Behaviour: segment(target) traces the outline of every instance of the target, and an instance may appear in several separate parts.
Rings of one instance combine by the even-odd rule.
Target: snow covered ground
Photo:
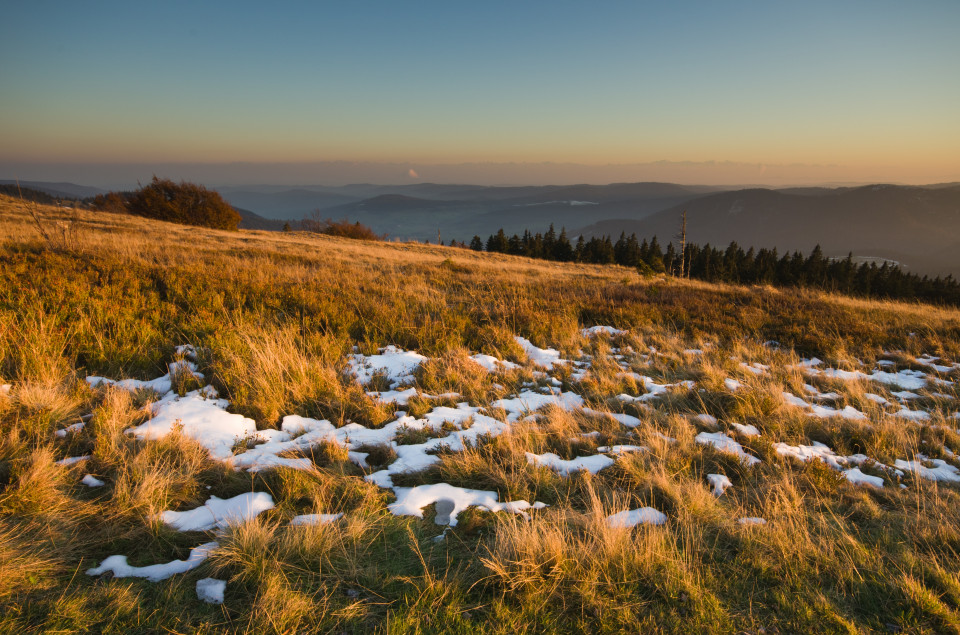
[[[365,387],[379,377],[390,389],[366,392],[372,400],[395,409],[393,419],[377,429],[350,422],[338,427],[329,421],[288,414],[277,429],[259,428],[254,420],[229,411],[231,405],[209,386],[178,395],[174,390],[174,375],[189,372],[198,382],[204,379],[192,361],[173,362],[167,375],[148,381],[87,377],[91,387],[112,386],[132,391],[153,390],[159,398],[147,406],[148,420],[127,432],[141,440],[156,440],[176,430],[206,448],[212,459],[225,462],[237,470],[313,469],[309,451],[323,442],[341,446],[363,471],[365,480],[392,491],[395,501],[386,505],[391,514],[422,517],[427,506],[435,506],[435,524],[455,528],[460,514],[469,507],[530,517],[531,512],[547,507],[542,501],[504,500],[494,491],[464,488],[442,482],[406,487],[393,484],[394,477],[422,472],[439,463],[443,452],[461,452],[523,425],[535,427],[541,413],[549,408],[580,417],[584,426],[597,425],[597,430],[580,432],[580,439],[599,438],[601,429],[620,428],[618,441],[565,457],[551,451],[525,452],[528,464],[570,479],[580,472],[597,474],[624,460],[650,455],[650,447],[626,442],[666,396],[697,395],[705,391],[696,381],[648,376],[640,372],[659,351],[610,348],[609,359],[628,392],[598,398],[581,389],[597,360],[582,353],[567,360],[554,348],[540,348],[521,336],[515,337],[527,360],[523,365],[478,353],[468,358],[494,376],[525,372],[535,380],[513,384],[517,390],[489,403],[471,403],[455,393],[428,395],[417,386],[416,371],[429,358],[390,345],[373,355],[351,354],[346,361],[346,374]],[[874,368],[832,369],[816,358],[783,369],[732,359],[731,376],[721,380],[727,394],[738,399],[755,381],[770,381],[776,372],[792,372],[804,377],[801,390],[784,386],[780,393],[784,405],[818,418],[868,425],[879,418],[896,417],[911,425],[931,425],[931,421],[959,421],[960,415],[930,407],[931,400],[949,404],[953,396],[931,392],[953,386],[952,375],[960,366],[929,355],[916,360],[929,370],[898,369],[885,359]],[[863,454],[839,455],[817,440],[795,445],[767,438],[754,424],[726,420],[706,411],[685,414],[693,444],[733,457],[744,470],[756,469],[763,461],[743,444],[764,443],[785,461],[821,461],[855,485],[878,488],[900,485],[907,475],[944,483],[960,482],[956,448],[942,447],[943,459],[920,454],[887,465]],[[213,496],[194,509],[162,511],[157,519],[176,530],[214,532],[251,519],[275,506],[268,492],[249,492],[226,500]],[[210,541],[195,548],[188,559],[141,567],[128,566],[125,556],[115,554],[87,572],[92,576],[111,570],[116,577],[135,576],[155,581],[196,567],[218,544]],[[651,506],[615,513],[606,520],[611,527],[629,528],[639,524],[665,525],[669,517]],[[328,510],[292,517],[290,526],[336,523],[345,513]],[[198,582],[197,596],[206,601],[222,603],[225,583],[209,578]],[[627,331],[598,325],[580,332],[587,341],[602,338],[618,341]],[[725,473],[703,474],[714,495],[720,497],[735,484]],[[393,458],[376,470],[368,467],[366,447],[389,447]],[[411,416],[404,410],[412,398],[448,400],[419,416]],[[826,391],[806,381],[844,383],[867,386],[871,392]],[[55,432],[63,440],[84,431],[83,420]],[[106,482],[89,473],[81,481],[91,488],[104,486]],[[686,350],[682,355],[701,359],[710,352],[708,347]],[[65,467],[88,460],[87,455],[61,459],[58,464]],[[737,521],[744,525],[763,526],[765,519],[744,516]],[[420,443],[400,442],[412,432],[422,434]],[[677,444],[677,439],[656,431],[655,437]],[[192,356],[192,349],[185,348],[180,355]]]

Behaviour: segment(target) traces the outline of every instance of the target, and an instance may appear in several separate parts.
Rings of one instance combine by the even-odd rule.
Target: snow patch
[[[319,525],[332,523],[343,517],[343,513],[325,514],[306,514],[293,517],[290,522],[290,526],[311,525]]]
[[[698,443],[712,446],[721,452],[737,456],[746,466],[751,466],[761,462],[758,458],[746,453],[741,445],[736,441],[730,437],[720,432],[712,433],[702,432],[696,436],[695,441]]]
[[[895,460],[895,467],[899,469],[911,472],[922,478],[934,481],[953,482],[960,482],[960,470],[949,464],[944,459],[929,459],[922,454],[918,454],[913,461]],[[932,463],[934,467],[927,467],[922,463],[925,461]]]
[[[196,591],[198,599],[211,604],[222,604],[224,601],[224,597],[227,581],[210,578],[205,578],[197,581],[196,586]]]
[[[738,519],[738,523],[742,525],[748,526],[763,525],[767,522],[765,519],[758,517],[743,517]]]
[[[715,496],[721,496],[727,488],[732,487],[732,483],[726,475],[720,474],[708,474],[707,479],[709,483],[713,488],[713,492]]]
[[[155,440],[164,437],[177,428],[186,436],[196,441],[210,452],[211,457],[218,460],[227,460],[233,456],[232,448],[237,441],[257,433],[255,422],[238,414],[232,414],[225,411],[230,402],[222,399],[208,399],[206,391],[198,390],[189,393],[183,397],[167,401],[158,407],[154,417],[148,421],[128,431],[139,439]]]
[[[104,486],[105,482],[93,476],[94,475],[87,474],[82,478],[81,482],[91,488]]]
[[[367,356],[357,353],[350,356],[348,361],[350,372],[360,384],[366,385],[377,375],[383,375],[390,383],[391,389],[406,381],[411,380],[414,372],[422,362],[427,361],[428,358],[414,352],[402,350],[392,345],[380,350],[378,355]]]
[[[396,516],[406,515],[423,518],[423,507],[437,503],[437,512],[436,523],[442,525],[456,526],[458,514],[473,505],[492,512],[503,511],[520,514],[527,518],[526,510],[544,508],[546,504],[538,502],[532,505],[524,500],[500,503],[496,492],[468,489],[453,486],[446,483],[440,483],[409,488],[398,487],[394,489],[397,498],[396,502],[388,505],[388,509]]]
[[[152,582],[157,582],[168,578],[176,574],[189,571],[199,566],[209,555],[212,551],[219,547],[218,542],[208,542],[192,549],[186,560],[177,560],[166,563],[139,567],[129,565],[127,556],[121,555],[114,555],[107,558],[97,567],[86,570],[87,575],[96,576],[111,570],[115,578],[134,577],[144,578]]]
[[[607,524],[613,528],[631,528],[640,524],[661,525],[666,524],[667,518],[665,514],[651,507],[645,507],[632,510],[627,510],[610,515],[607,519]]]
[[[547,406],[554,406],[567,411],[573,411],[581,408],[584,402],[581,396],[572,392],[562,392],[558,394],[543,394],[525,390],[514,398],[497,400],[490,405],[494,408],[501,408],[508,412],[508,421],[513,422],[525,413],[534,411]]]
[[[551,348],[543,349],[536,346],[526,339],[519,336],[515,336],[515,340],[523,349],[527,356],[535,365],[543,368],[550,369],[557,365],[562,365],[568,363],[568,360],[564,360],[560,358],[560,353],[556,350]]]
[[[614,336],[626,333],[626,331],[609,326],[594,326],[587,328],[581,329],[581,335],[585,337],[591,337],[603,335],[606,336]]]
[[[489,372],[497,372],[501,369],[510,370],[518,368],[518,365],[512,362],[499,359],[493,356],[479,353],[469,357],[470,359],[484,368]]]
[[[179,531],[203,531],[210,530],[216,527],[223,528],[231,524],[242,522],[253,518],[262,512],[274,507],[272,496],[264,492],[249,492],[227,499],[223,499],[213,496],[202,506],[191,510],[181,512],[173,511],[164,511],[159,516],[161,521]]]
[[[615,463],[614,459],[601,454],[565,460],[553,453],[537,454],[525,452],[529,464],[547,467],[564,476],[568,476],[574,472],[585,470],[595,474]]]

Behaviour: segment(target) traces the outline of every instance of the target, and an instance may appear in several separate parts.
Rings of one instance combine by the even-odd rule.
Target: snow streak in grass
[[[438,512],[435,522],[441,525],[456,526],[458,514],[472,505],[492,512],[505,511],[526,516],[526,511],[532,508],[539,509],[547,505],[539,502],[532,504],[524,500],[500,503],[496,492],[468,489],[453,486],[446,483],[440,483],[429,485],[422,485],[411,488],[395,487],[396,501],[387,507],[395,515],[407,515],[423,518],[423,507],[436,503]]]
[[[754,465],[760,462],[759,459],[745,452],[742,446],[736,441],[730,437],[720,432],[712,433],[701,432],[694,440],[698,443],[712,446],[721,452],[733,455],[739,458],[741,462],[748,466]]]
[[[565,460],[553,453],[537,454],[525,452],[529,464],[538,465],[550,468],[562,475],[567,476],[574,472],[584,470],[595,474],[615,463],[614,459],[601,454]]]
[[[610,527],[617,528],[631,528],[640,524],[661,525],[665,524],[667,520],[666,515],[659,511],[651,507],[644,507],[633,510],[626,510],[612,515],[607,518],[607,523]]]
[[[213,551],[219,547],[218,542],[208,542],[192,549],[187,560],[176,560],[165,563],[139,567],[128,565],[127,556],[119,555],[114,555],[107,558],[97,567],[86,570],[87,575],[96,576],[109,571],[117,578],[132,577],[143,578],[152,582],[164,580],[176,574],[187,572],[199,566],[209,555]]]
[[[179,531],[203,531],[224,527],[251,519],[260,513],[274,507],[272,495],[262,492],[249,492],[227,499],[223,499],[213,496],[202,506],[191,510],[179,512],[175,511],[163,511],[159,516],[161,521]]]

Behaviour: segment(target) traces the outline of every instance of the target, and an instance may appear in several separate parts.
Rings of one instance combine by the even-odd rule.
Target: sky
[[[71,180],[113,185],[160,176],[212,179],[218,183],[468,182],[498,184],[665,180],[709,184],[786,184],[868,182],[934,183],[960,180],[960,1],[741,1],[465,2],[211,2],[52,2],[33,0],[6,6],[0,28],[0,178]]]

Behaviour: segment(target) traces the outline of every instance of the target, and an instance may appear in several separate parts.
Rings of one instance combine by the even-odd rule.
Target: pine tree
[[[573,248],[570,243],[564,226],[561,231],[561,233],[554,246],[553,254],[553,259],[562,262],[568,262],[573,260]]]

